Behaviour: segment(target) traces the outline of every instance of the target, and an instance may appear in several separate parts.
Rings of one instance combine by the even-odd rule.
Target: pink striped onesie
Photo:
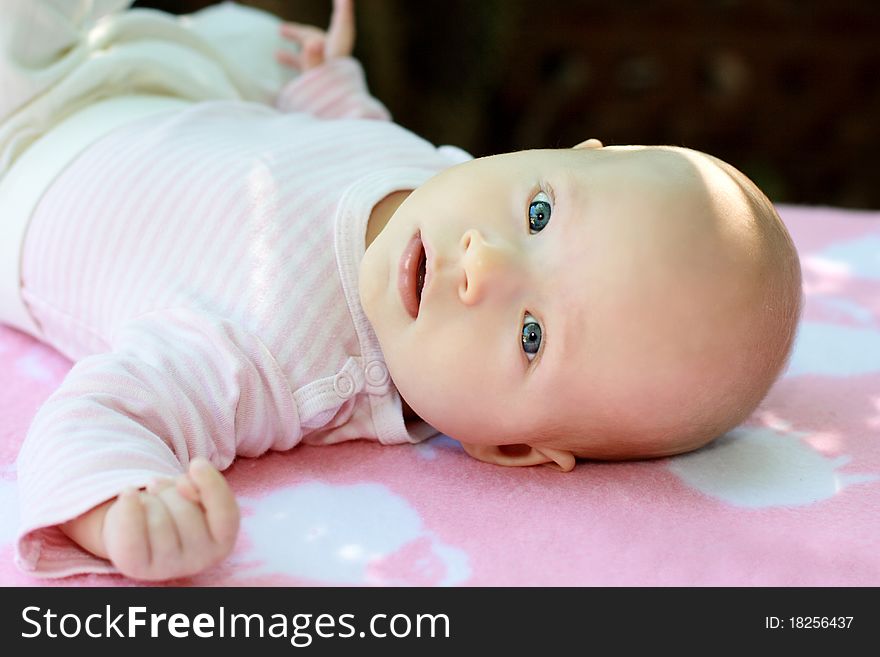
[[[400,398],[388,376],[379,344],[360,306],[357,281],[368,216],[376,203],[392,191],[413,189],[456,161],[454,156],[389,121],[386,109],[367,93],[358,63],[339,58],[286,84],[273,107],[235,100],[201,102],[136,120],[102,137],[66,167],[40,200],[30,221],[22,257],[22,297],[45,340],[77,363],[37,413],[18,459],[22,522],[16,562],[33,575],[59,576],[82,572],[114,572],[112,565],[79,549],[56,526],[117,495],[125,487],[146,485],[154,476],[176,476],[197,454],[209,458],[219,470],[228,467],[237,455],[255,456],[271,450],[365,438],[391,444],[418,442],[437,432],[423,423],[404,425]]]

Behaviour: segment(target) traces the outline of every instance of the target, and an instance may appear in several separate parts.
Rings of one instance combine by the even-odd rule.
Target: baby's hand
[[[193,575],[221,561],[232,551],[239,528],[239,510],[233,494],[224,477],[205,459],[197,458],[190,464],[189,473],[174,480],[165,479],[154,484],[145,491],[130,490],[122,493],[107,510],[103,527],[103,541],[108,557],[123,574],[140,580],[161,580]]]
[[[325,31],[312,26],[289,22],[281,25],[281,36],[299,46],[299,52],[295,53],[285,50],[277,50],[276,57],[281,64],[302,71],[306,71],[316,67],[333,58],[350,56],[353,51],[355,32],[353,0],[334,0],[329,29]]]

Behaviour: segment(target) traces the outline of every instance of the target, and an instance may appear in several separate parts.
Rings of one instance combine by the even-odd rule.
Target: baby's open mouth
[[[416,294],[420,309],[422,293],[424,287],[426,272],[426,255],[423,243],[420,249],[418,273],[416,283]]]
[[[404,249],[399,264],[398,287],[403,307],[413,319],[417,318],[420,308],[422,293],[426,280],[427,261],[425,249],[419,232],[412,237]]]

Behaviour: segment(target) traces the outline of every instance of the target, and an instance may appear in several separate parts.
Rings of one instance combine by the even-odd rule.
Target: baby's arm
[[[237,455],[257,456],[269,449],[288,449],[302,437],[299,418],[286,376],[261,340],[244,328],[221,317],[189,309],[168,309],[145,314],[117,328],[108,352],[86,357],[75,364],[58,390],[39,409],[25,439],[18,462],[22,524],[17,546],[17,562],[31,574],[56,576],[87,572],[118,572],[149,579],[191,574],[217,561],[232,549],[238,524],[237,508],[224,478],[216,471],[226,469]],[[148,489],[133,496],[116,497],[130,487]],[[204,549],[203,561],[193,562],[189,556]]]
[[[84,549],[115,564],[121,573],[136,579],[159,580],[193,575],[223,560],[234,547],[239,525],[238,505],[226,480],[208,460],[197,458],[190,465],[188,474],[156,481],[143,492],[130,487],[116,498],[105,502],[61,526],[61,530]]]
[[[281,35],[297,47],[297,52],[281,49],[276,55],[280,63],[301,73],[281,90],[276,101],[276,108],[286,112],[306,112],[324,118],[360,118],[390,120],[390,114],[383,104],[369,94],[361,65],[352,57],[355,35],[353,0],[335,0],[330,25],[327,31],[312,26],[295,23],[281,24]]]

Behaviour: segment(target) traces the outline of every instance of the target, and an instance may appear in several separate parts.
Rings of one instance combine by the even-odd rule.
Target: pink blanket
[[[746,424],[696,453],[652,461],[621,463],[583,463],[567,476],[542,468],[507,469],[471,461],[454,441],[443,436],[418,446],[384,447],[364,440],[330,447],[304,447],[255,459],[239,459],[227,473],[243,508],[243,528],[233,556],[226,563],[180,585],[762,585],[771,586],[880,585],[880,214],[824,208],[782,207],[781,212],[801,252],[807,304],[790,368]],[[0,325],[0,505],[0,584],[37,585],[46,583],[20,574],[11,563],[16,521],[15,456],[37,407],[60,382],[72,364],[50,348]],[[81,576],[59,581],[69,585],[131,585],[121,576]]]

